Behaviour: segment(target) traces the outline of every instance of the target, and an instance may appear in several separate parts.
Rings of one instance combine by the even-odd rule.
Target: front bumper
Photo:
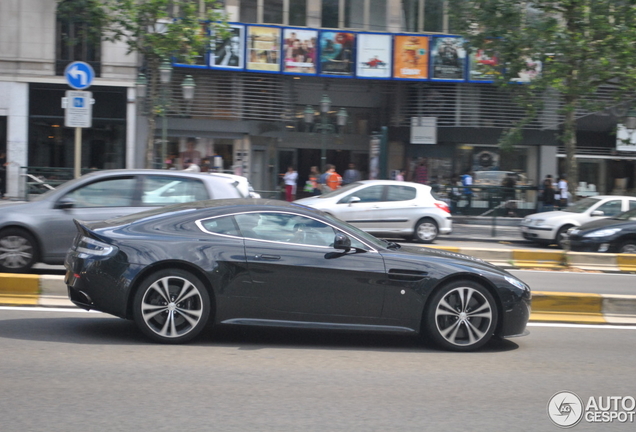
[[[556,231],[553,227],[539,226],[535,226],[521,225],[520,227],[521,233],[524,238],[528,240],[539,240],[550,241],[554,240],[556,235]]]
[[[615,253],[617,252],[616,248],[617,248],[615,239],[611,237],[595,238],[589,238],[577,236],[569,236],[567,240],[570,250],[577,252],[606,252]]]

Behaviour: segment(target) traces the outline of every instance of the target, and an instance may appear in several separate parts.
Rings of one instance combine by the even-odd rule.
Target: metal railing
[[[458,214],[478,216],[492,216],[496,209],[500,216],[513,216],[522,217],[536,212],[538,188],[534,186],[518,186],[511,188],[500,186],[445,186],[440,188],[438,196],[449,204],[453,213]],[[473,194],[468,194],[466,190],[470,190]]]
[[[35,195],[38,195],[54,189],[58,186],[74,178],[74,168],[56,167],[23,167],[20,167],[20,177],[21,181],[19,189],[19,196],[26,200]],[[80,173],[84,174],[95,171],[95,169],[83,169]]]

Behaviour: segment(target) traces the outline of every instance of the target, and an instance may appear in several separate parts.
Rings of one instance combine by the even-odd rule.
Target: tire
[[[172,344],[184,343],[193,339],[201,332],[206,325],[210,315],[210,297],[204,285],[197,277],[186,271],[178,269],[166,269],[158,272],[145,279],[135,294],[133,310],[134,318],[137,325],[143,333],[156,342]]]
[[[566,234],[569,229],[572,228],[572,225],[568,225],[561,227],[557,232],[557,233],[555,237],[555,242],[559,248],[563,249],[565,248],[565,244]]]
[[[492,337],[497,326],[498,314],[496,303],[489,291],[481,285],[472,281],[467,280],[450,283],[434,293],[426,308],[423,323],[423,336],[428,338],[441,348],[454,351],[470,351],[478,349],[487,343]]]
[[[636,254],[636,240],[627,240],[622,243],[619,248],[619,253],[621,253]]]
[[[439,233],[439,229],[437,224],[432,218],[426,218],[421,220],[416,224],[413,237],[416,240],[423,243],[432,243],[437,237]]]
[[[29,271],[36,262],[38,258],[39,252],[37,243],[32,235],[26,231],[18,228],[10,228],[0,232],[0,272],[24,273]]]

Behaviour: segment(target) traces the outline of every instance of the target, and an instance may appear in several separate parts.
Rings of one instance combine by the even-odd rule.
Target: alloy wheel
[[[27,235],[23,235],[14,233],[8,233],[0,238],[0,269],[4,271],[26,271],[32,266],[34,261],[35,249],[33,241]]]
[[[437,226],[435,222],[426,220],[426,221],[421,222],[417,225],[416,230],[416,237],[421,241],[429,243],[435,240],[438,234],[438,230]]]
[[[630,242],[623,244],[621,247],[620,253],[632,254],[636,254],[636,243]]]

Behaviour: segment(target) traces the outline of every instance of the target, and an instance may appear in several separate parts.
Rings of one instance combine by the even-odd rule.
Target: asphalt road
[[[590,397],[635,396],[633,359],[636,355],[636,327],[598,327],[530,326],[531,335],[507,341],[495,341],[478,353],[446,353],[421,344],[412,338],[391,336],[269,330],[224,329],[211,332],[191,344],[182,346],[155,345],[146,341],[131,322],[96,313],[45,310],[0,308],[0,347],[1,428],[2,432],[55,431],[321,431],[557,431],[547,416],[547,402],[557,392],[570,389],[586,401]],[[634,423],[590,424],[583,421],[574,430],[633,430]]]

